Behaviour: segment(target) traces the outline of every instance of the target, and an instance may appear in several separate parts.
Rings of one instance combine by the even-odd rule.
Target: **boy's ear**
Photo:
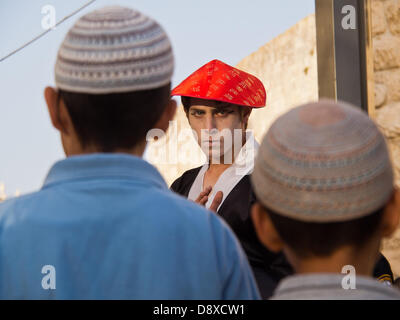
[[[382,237],[388,237],[392,235],[396,230],[399,224],[400,214],[400,192],[396,187],[389,202],[386,206],[384,210],[381,225],[381,233]]]
[[[257,234],[259,239],[267,248],[273,252],[279,252],[283,250],[283,243],[270,218],[268,214],[262,206],[257,202],[252,206],[251,212],[252,220]]]
[[[57,114],[57,109],[56,111],[57,105],[57,100],[58,94],[54,88],[50,87],[46,87],[44,91],[44,95],[48,110],[49,114],[52,124],[57,130],[61,130],[61,128]]]
[[[57,90],[51,87],[46,87],[44,91],[44,95],[48,109],[49,115],[53,126],[58,130],[63,133],[68,133],[68,129],[67,119],[65,119],[69,116],[65,114],[66,110],[61,99],[58,106],[58,94]]]
[[[168,130],[169,125],[169,121],[173,120],[177,109],[177,104],[175,100],[171,99],[170,99],[162,114],[160,118],[154,126],[154,128],[160,129],[165,132]]]

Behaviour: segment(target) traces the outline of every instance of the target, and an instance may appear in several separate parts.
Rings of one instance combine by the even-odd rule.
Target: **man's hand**
[[[213,201],[209,209],[210,210],[214,212],[217,212],[217,210],[222,201],[223,197],[223,193],[222,191],[218,191],[215,196]]]
[[[208,197],[212,189],[212,187],[210,186],[206,188],[199,194],[199,195],[195,202],[203,206],[207,203],[208,199]],[[218,191],[215,196],[213,201],[209,209],[210,210],[214,212],[216,212],[223,199],[223,195],[222,191]]]

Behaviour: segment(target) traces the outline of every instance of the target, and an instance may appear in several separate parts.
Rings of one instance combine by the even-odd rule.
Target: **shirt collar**
[[[146,161],[139,157],[131,155],[118,153],[97,153],[91,154],[72,156],[55,163],[50,170],[44,182],[43,188],[49,187],[55,184],[81,179],[112,178],[120,178],[129,179],[137,181],[141,181],[148,184],[152,184],[158,187],[167,189],[166,183],[156,168]]]
[[[244,176],[253,171],[254,166],[254,162],[259,149],[259,145],[251,131],[247,131],[246,134],[247,138],[245,143],[236,157],[233,164],[236,168],[236,173],[240,174],[240,171],[242,171]]]
[[[218,179],[208,197],[208,201],[205,205],[206,209],[210,207],[217,191],[222,191],[223,195],[223,199],[217,209],[218,212],[225,200],[232,190],[244,176],[253,172],[255,158],[259,147],[259,145],[251,131],[249,129],[246,133],[246,141],[245,143],[237,155],[232,165],[224,171]],[[191,200],[195,201],[199,195],[203,190],[203,186],[204,176],[210,164],[206,163],[200,170],[189,191],[188,198]]]
[[[342,281],[346,274],[326,273],[311,273],[309,274],[298,274],[286,277],[279,284],[274,293],[274,298],[287,293],[301,292],[305,290],[313,290],[342,289]],[[362,290],[383,292],[384,293],[391,289],[386,285],[371,277],[356,275],[356,288]]]

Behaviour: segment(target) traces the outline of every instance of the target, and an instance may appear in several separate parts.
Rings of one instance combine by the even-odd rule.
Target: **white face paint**
[[[226,164],[232,164],[232,158],[233,140],[232,132],[229,128],[225,128],[220,131],[216,130],[210,131],[206,129],[201,129],[201,136],[200,138],[201,142],[200,146],[203,151],[207,156],[214,163],[222,162]]]
[[[201,148],[209,160],[213,163],[218,163],[233,164],[233,147],[241,144],[243,135],[237,132],[244,132],[244,124],[242,120],[241,111],[239,106],[224,104],[220,105],[213,101],[198,99],[192,99],[188,114],[188,120],[194,132],[198,142]]]

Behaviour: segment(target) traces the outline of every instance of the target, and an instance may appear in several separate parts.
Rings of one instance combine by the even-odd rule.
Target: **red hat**
[[[266,105],[266,91],[261,81],[256,77],[245,72],[230,66],[218,60],[212,60],[193,73],[180,84],[172,90],[171,96],[182,96],[227,102],[228,103],[256,108],[263,107]]]

